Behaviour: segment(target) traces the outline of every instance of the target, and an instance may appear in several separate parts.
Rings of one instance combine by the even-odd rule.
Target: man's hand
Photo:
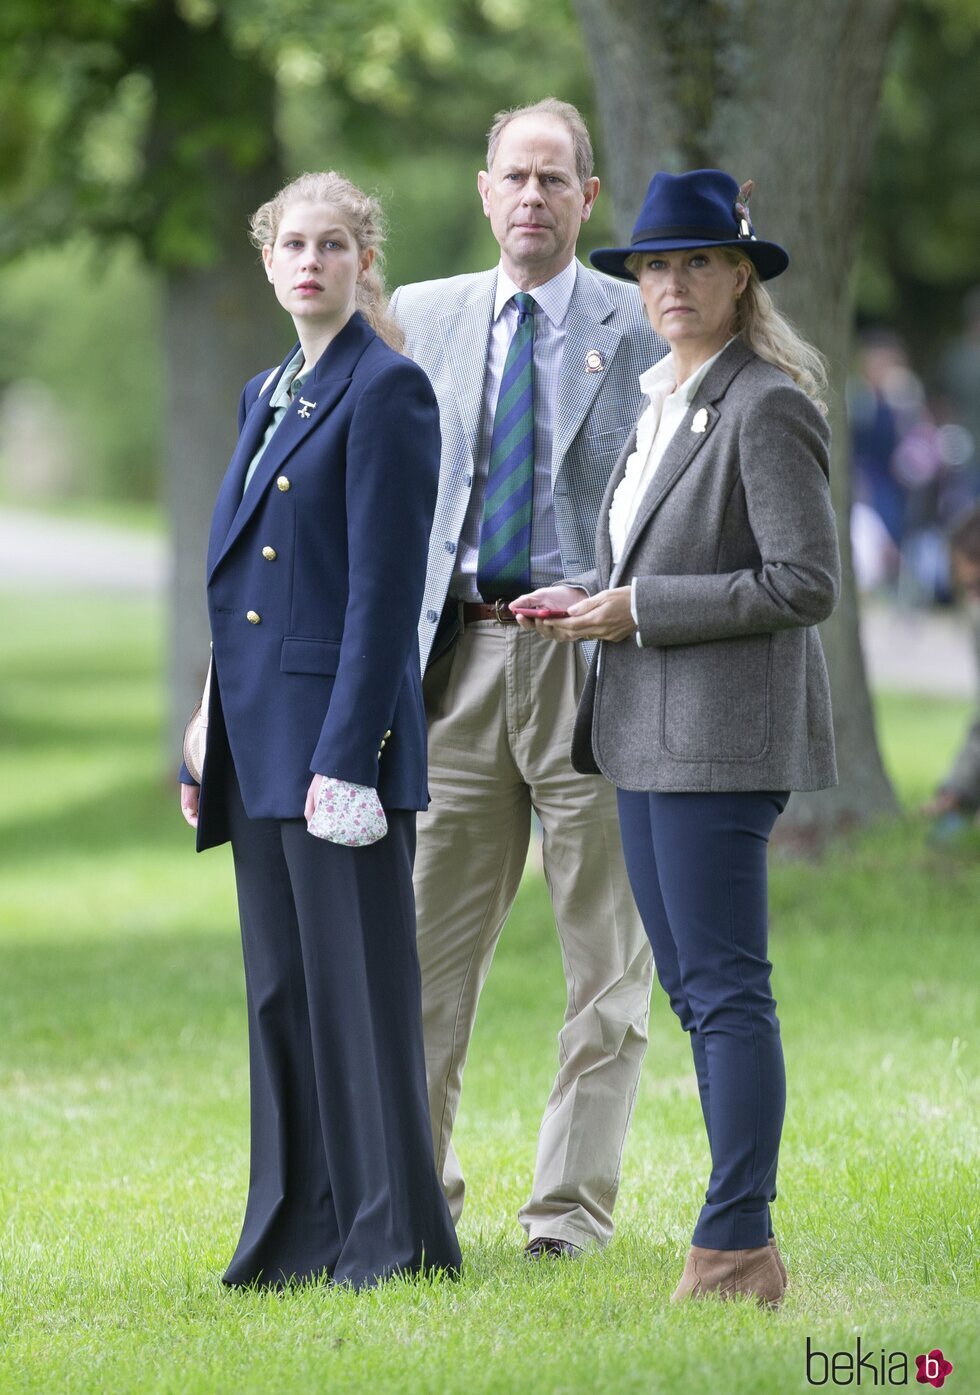
[[[183,817],[190,826],[196,829],[198,825],[199,803],[200,789],[198,785],[182,783],[180,787],[180,806]]]
[[[635,634],[637,628],[630,609],[631,588],[627,586],[603,591],[593,596],[578,599],[565,607],[569,612],[569,618],[562,620],[529,620],[518,616],[518,623],[527,628],[534,627],[541,633],[559,642],[572,642],[580,640],[604,640],[608,642],[618,642]],[[553,591],[568,592],[571,588],[547,588],[531,594],[528,604],[549,604],[537,598]],[[522,604],[521,599],[511,604]]]

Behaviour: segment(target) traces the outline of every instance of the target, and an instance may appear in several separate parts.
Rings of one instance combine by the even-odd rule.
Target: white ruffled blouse
[[[626,464],[625,474],[614,494],[609,513],[609,532],[613,564],[619,563],[628,535],[649,486],[668,446],[708,371],[728,344],[698,368],[679,388],[676,384],[676,373],[673,355],[669,353],[639,377],[639,386],[650,402],[638,420],[636,445]]]

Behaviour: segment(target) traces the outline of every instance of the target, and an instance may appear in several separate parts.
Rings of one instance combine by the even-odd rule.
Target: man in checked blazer
[[[608,478],[641,407],[638,375],[664,354],[633,288],[587,269],[574,258],[577,239],[598,194],[588,130],[575,107],[550,99],[497,116],[477,187],[502,255],[493,270],[401,287],[390,303],[407,336],[406,352],[426,370],[439,400],[442,437],[441,476],[419,632],[429,730],[430,810],[419,819],[415,879],[428,1083],[437,1164],[455,1221],[463,1208],[464,1185],[451,1137],[479,995],[524,869],[533,808],[544,828],[543,856],[565,971],[568,1003],[559,1036],[558,1071],[541,1125],[531,1197],[520,1210],[530,1258],[571,1254],[610,1239],[621,1158],[645,1048],[652,961],[624,871],[613,790],[599,778],[574,772],[568,753],[588,655],[518,628],[506,606],[520,592],[591,568],[598,510]]]

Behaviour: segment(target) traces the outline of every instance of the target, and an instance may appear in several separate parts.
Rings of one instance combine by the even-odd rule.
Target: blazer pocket
[[[663,667],[661,738],[664,748],[677,759],[715,762],[756,760],[767,754],[770,738],[769,696],[772,655],[772,635],[756,635],[662,649]]]
[[[631,433],[632,427],[625,426],[582,437],[582,446],[587,455],[605,457],[611,454],[618,456]]]
[[[591,445],[605,446],[610,444],[616,439],[623,441],[630,433],[632,426],[626,425],[621,425],[616,427],[588,434],[583,437],[584,444]]]
[[[293,636],[286,636],[282,641],[280,668],[282,672],[323,675],[335,675],[338,669],[341,641],[309,638]]]

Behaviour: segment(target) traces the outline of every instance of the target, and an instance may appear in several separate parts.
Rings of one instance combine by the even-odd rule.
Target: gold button
[[[262,550],[262,556],[268,561],[274,561],[277,557],[277,552],[272,546],[265,546]]]
[[[287,492],[290,488],[290,480],[285,476],[279,476],[276,481],[278,489],[282,492]]]
[[[246,615],[247,620],[252,624],[255,625],[259,624],[261,620],[261,616],[255,610],[249,610]]]
[[[385,739],[389,738],[392,736],[392,732],[389,728],[384,734]]]

